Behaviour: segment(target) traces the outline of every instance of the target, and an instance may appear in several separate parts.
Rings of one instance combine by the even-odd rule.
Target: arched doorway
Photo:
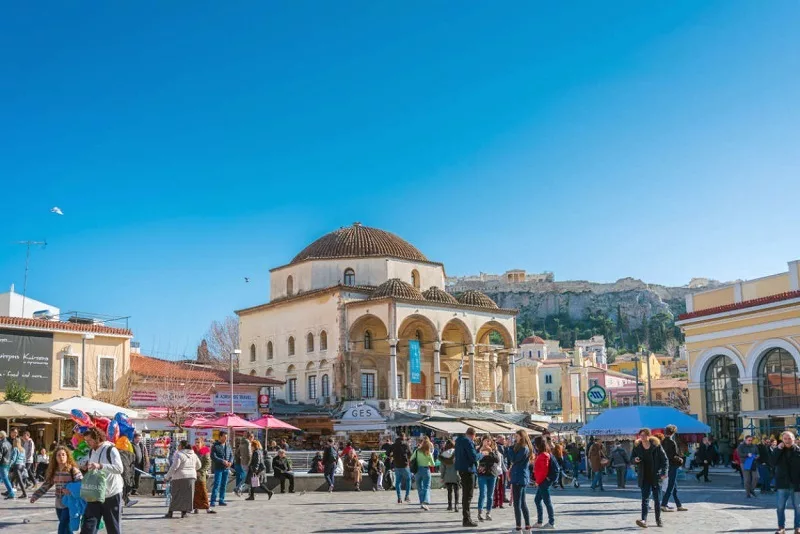
[[[426,384],[426,374],[423,372],[421,372],[421,378],[420,383],[416,384],[411,383],[411,399],[425,400],[428,399],[428,394]]]
[[[738,418],[741,407],[739,389],[739,369],[730,357],[723,355],[718,355],[710,362],[706,370],[705,379],[706,413],[708,423],[712,430],[712,434],[718,439],[730,440],[737,437]]]

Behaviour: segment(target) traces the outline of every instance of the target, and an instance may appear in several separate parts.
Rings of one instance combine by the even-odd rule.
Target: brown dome
[[[433,286],[427,290],[422,293],[424,298],[429,301],[444,303],[449,304],[459,304],[455,297],[437,287]]]
[[[475,290],[468,290],[458,296],[458,302],[467,305],[489,308],[493,308],[497,309],[498,305],[490,298],[482,292]]]
[[[411,300],[417,300],[424,301],[425,299],[420,291],[409,284],[397,278],[393,278],[377,287],[369,297],[374,299],[386,297],[390,297]]]
[[[394,234],[379,229],[363,226],[359,223],[355,223],[351,226],[344,227],[323,236],[306,247],[290,262],[293,264],[312,259],[370,257],[389,257],[415,261],[428,262],[427,258],[416,248],[412,245]]]

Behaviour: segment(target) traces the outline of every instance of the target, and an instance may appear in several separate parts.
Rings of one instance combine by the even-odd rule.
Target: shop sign
[[[208,393],[198,393],[176,390],[162,390],[158,391],[148,390],[134,390],[131,394],[130,402],[129,403],[130,407],[178,407],[185,408],[190,411],[193,409],[210,409],[214,407],[212,400],[212,395]]]
[[[258,395],[254,393],[234,393],[233,398],[233,409],[235,413],[254,413],[258,411]],[[215,410],[220,413],[226,413],[230,411],[231,405],[231,396],[229,392],[227,393],[215,393],[213,400],[213,406]]]
[[[52,387],[53,335],[48,333],[17,331],[1,331],[0,336],[0,389],[5,389],[7,382],[13,380],[35,393],[51,393]]]
[[[410,382],[413,384],[421,384],[421,373],[420,350],[420,344],[418,340],[409,340],[409,347],[410,369]]]
[[[379,413],[373,407],[365,405],[357,407],[347,410],[346,415],[343,419],[370,419],[368,420],[377,419],[382,419]]]
[[[260,394],[258,397],[259,408],[264,409],[268,409],[270,405],[270,395],[266,394]]]

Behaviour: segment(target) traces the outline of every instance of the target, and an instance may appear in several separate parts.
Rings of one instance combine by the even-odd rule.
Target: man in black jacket
[[[710,482],[708,475],[709,466],[713,455],[710,443],[708,437],[704,437],[695,454],[695,462],[702,467],[702,471],[695,476],[699,483],[701,477],[703,477],[705,482]]]
[[[329,487],[329,492],[334,492],[335,472],[339,457],[336,449],[334,446],[334,442],[333,438],[329,438],[326,446],[323,452],[323,457],[324,475]]]
[[[642,528],[647,528],[647,518],[650,495],[652,494],[655,505],[655,513],[656,523],[659,528],[663,526],[661,519],[660,482],[666,477],[668,463],[667,456],[662,447],[659,439],[651,435],[649,428],[644,428],[639,431],[631,456],[638,469],[638,484],[641,490],[642,501],[641,520],[637,520],[636,524]]]
[[[797,500],[796,492],[800,491],[800,447],[796,444],[794,434],[786,430],[781,436],[781,441],[771,454],[771,462],[775,470],[777,501],[778,533],[783,534],[785,530],[785,511],[787,502],[791,499],[794,506],[794,528],[796,533],[800,527],[800,504]]]
[[[661,443],[668,460],[668,485],[665,494],[663,495],[661,505],[662,511],[671,512],[675,510],[667,504],[672,496],[678,511],[687,511],[687,509],[681,505],[677,490],[677,472],[679,467],[684,463],[676,440],[677,427],[674,425],[668,425],[665,429],[665,440]]]
[[[402,504],[401,495],[401,490],[405,490],[405,502],[410,503],[411,473],[409,466],[409,460],[412,454],[409,446],[406,440],[406,434],[402,433],[396,439],[391,450],[391,460],[394,466],[395,480],[395,486],[398,504]]]

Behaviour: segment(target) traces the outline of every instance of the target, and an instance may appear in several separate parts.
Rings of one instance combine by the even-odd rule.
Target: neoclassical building
[[[732,284],[687,296],[687,312],[676,322],[685,334],[689,368],[690,409],[711,426],[713,434],[721,438],[736,437],[743,433],[763,432],[772,434],[789,426],[795,427],[800,413],[800,285],[799,261],[791,261],[787,272]]]
[[[445,291],[445,266],[429,259],[416,248],[392,233],[356,224],[329,233],[310,244],[288,263],[270,270],[271,301],[237,311],[240,321],[241,371],[286,380],[284,395],[287,402],[333,404],[342,400],[365,400],[385,409],[424,403],[448,405],[493,406],[515,403],[514,363],[517,310],[500,309],[487,295],[474,290],[454,296]],[[420,380],[412,384],[409,352],[412,341],[420,342]]]

